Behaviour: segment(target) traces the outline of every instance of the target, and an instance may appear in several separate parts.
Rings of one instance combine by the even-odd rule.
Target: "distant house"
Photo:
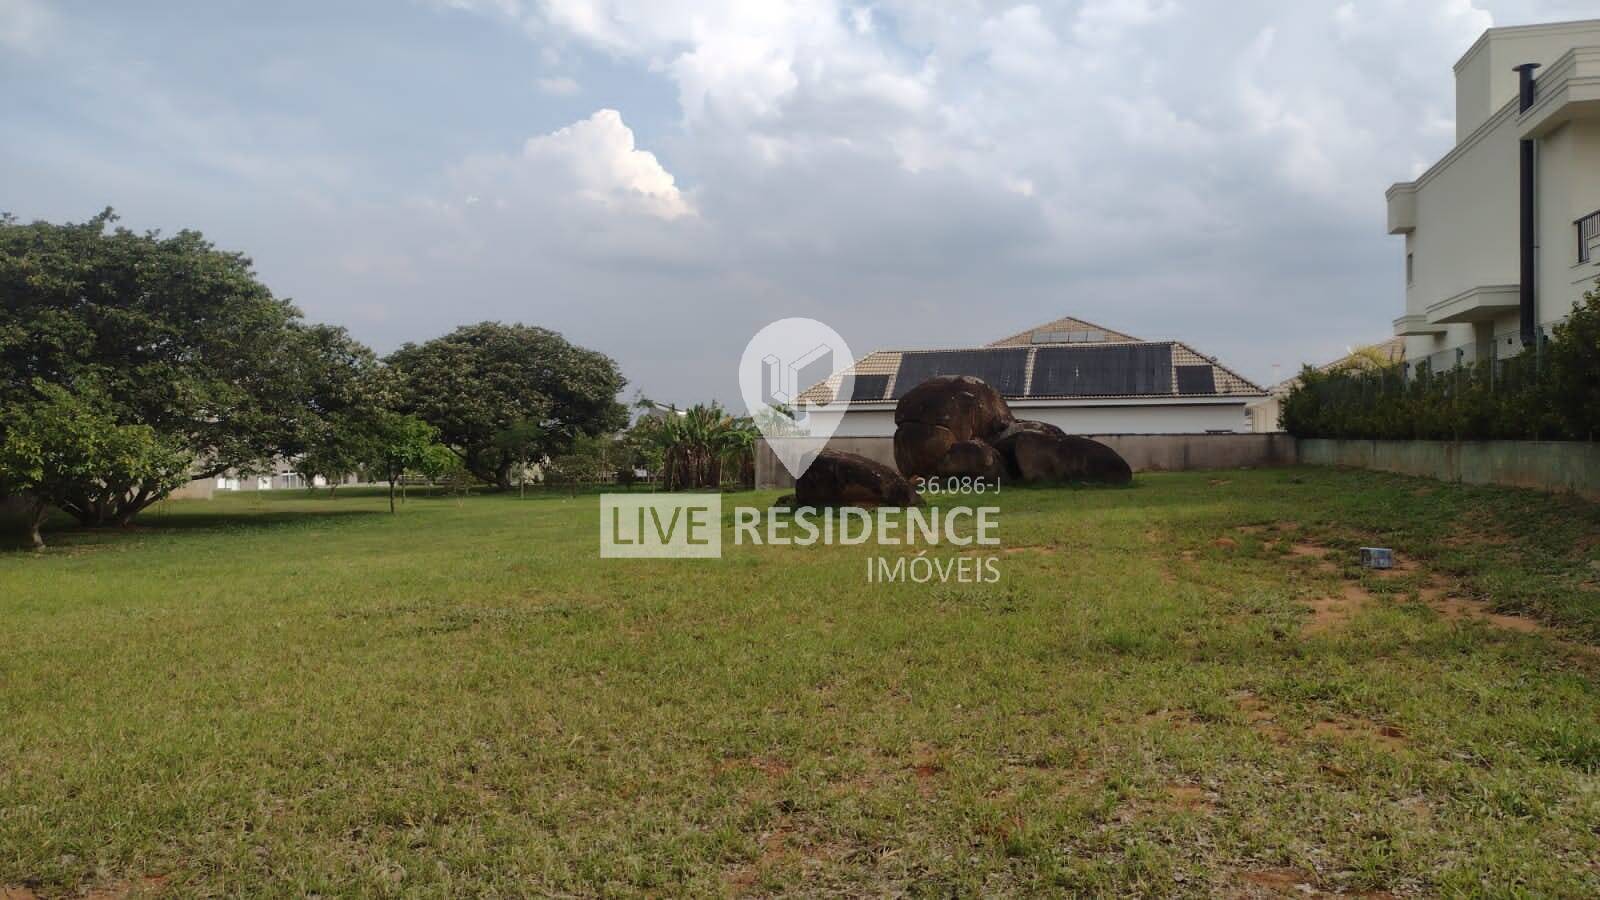
[[[280,458],[268,461],[264,467],[270,471],[255,474],[242,474],[232,469],[209,480],[213,491],[253,491],[307,489],[309,487],[320,488],[329,486],[328,480],[320,475],[315,476],[309,486],[304,476],[294,470],[292,461]],[[350,474],[338,483],[342,485],[362,483],[356,475]]]
[[[1224,365],[1178,340],[1149,341],[1067,316],[976,347],[953,349],[883,350],[868,354],[854,364],[852,392],[835,434],[836,438],[892,438],[896,403],[906,392],[928,378],[944,375],[974,375],[998,390],[1019,417],[1047,422],[1075,434],[1247,433],[1251,428],[1244,406],[1267,392]],[[802,403],[827,400],[836,388],[819,384],[802,395]]]
[[[1385,367],[1403,364],[1406,360],[1406,340],[1402,337],[1395,337],[1385,341],[1355,348],[1344,356],[1317,368],[1325,372],[1351,368]],[[1298,375],[1272,385],[1265,396],[1253,401],[1245,406],[1251,421],[1251,430],[1258,433],[1281,432],[1282,428],[1279,423],[1282,399],[1300,382]]]

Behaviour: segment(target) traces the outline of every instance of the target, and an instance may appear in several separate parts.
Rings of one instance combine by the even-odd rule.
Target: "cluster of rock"
[[[796,483],[795,503],[802,506],[909,506],[921,502],[909,479],[962,478],[1028,483],[1090,482],[1121,485],[1131,482],[1131,468],[1114,450],[1090,439],[1067,434],[1051,424],[1017,419],[998,392],[980,379],[968,376],[946,376],[929,379],[905,394],[896,406],[894,452],[898,471],[856,454],[825,449]]]
[[[1079,482],[1126,484],[1132,480],[1131,468],[1116,452],[1092,439],[1071,435],[1048,423],[1017,419],[998,392],[979,379],[968,376],[948,376],[929,379],[905,394],[896,407],[895,461],[900,472],[910,478],[977,478],[991,481],[1006,480],[1027,483]]]

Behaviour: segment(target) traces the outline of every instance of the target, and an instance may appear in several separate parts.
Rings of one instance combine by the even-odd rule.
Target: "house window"
[[[1591,259],[1590,245],[1595,239],[1600,238],[1600,210],[1576,221],[1575,226],[1577,231],[1578,253],[1578,263],[1588,263]]]
[[[1406,284],[1409,286],[1414,284],[1414,254],[1407,252],[1405,259],[1405,270]]]

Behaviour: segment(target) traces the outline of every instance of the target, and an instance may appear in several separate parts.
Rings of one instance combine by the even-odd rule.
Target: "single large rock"
[[[1012,413],[1000,394],[980,379],[968,376],[942,376],[927,380],[907,392],[896,405],[895,457],[898,468],[907,477],[930,477],[941,474],[941,465],[951,448],[962,442],[980,441],[986,443],[1013,423]],[[963,451],[963,458],[971,458],[971,451]]]
[[[897,403],[895,421],[897,426],[911,422],[942,426],[950,430],[956,440],[986,440],[1004,430],[1014,420],[1011,411],[1000,394],[982,380],[971,376],[939,376],[927,380],[907,392]]]
[[[795,507],[904,507],[921,505],[921,498],[906,477],[887,466],[859,455],[825,448],[796,482],[794,500]]]
[[[994,445],[1003,459],[1009,476],[1026,483],[1057,482],[1087,482],[1124,485],[1132,481],[1131,467],[1114,450],[1092,439],[1066,434],[1056,427],[1045,423],[1024,420],[1016,422],[994,439]]]

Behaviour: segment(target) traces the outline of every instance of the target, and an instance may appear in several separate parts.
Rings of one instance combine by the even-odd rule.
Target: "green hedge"
[[[1600,289],[1590,291],[1565,322],[1555,326],[1550,340],[1537,351],[1529,350],[1513,358],[1432,373],[1426,362],[1415,365],[1408,378],[1401,367],[1320,371],[1307,367],[1282,404],[1281,425],[1296,437],[1329,438],[1458,440],[1508,439],[1593,440],[1600,434]]]

